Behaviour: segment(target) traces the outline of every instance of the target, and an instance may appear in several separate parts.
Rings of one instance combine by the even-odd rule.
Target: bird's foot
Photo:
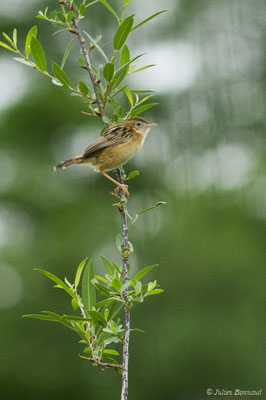
[[[114,193],[116,193],[121,189],[124,193],[125,195],[129,197],[130,195],[129,191],[128,190],[128,185],[122,184],[117,184],[117,186],[115,190],[114,189]]]

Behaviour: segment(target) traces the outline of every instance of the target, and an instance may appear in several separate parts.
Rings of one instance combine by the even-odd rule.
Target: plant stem
[[[102,103],[99,97],[97,79],[93,71],[92,70],[91,64],[89,56],[88,51],[85,46],[85,40],[82,36],[81,32],[78,25],[77,19],[73,16],[72,21],[73,25],[75,29],[75,33],[77,36],[79,40],[86,64],[86,68],[88,72],[94,89],[95,97],[98,107],[99,112],[102,116],[103,110],[103,108]],[[61,3],[63,3],[67,9],[69,12],[70,10],[70,6],[67,0],[62,0]]]
[[[122,373],[122,381],[121,400],[128,400],[128,375],[129,353],[129,349],[130,327],[130,308],[125,304],[124,311],[124,333],[123,350]],[[127,218],[125,210],[123,206],[119,207],[119,211],[121,215],[122,223],[122,227],[123,243],[122,248],[124,249],[129,247],[128,240],[128,235]],[[123,257],[123,273],[124,283],[127,283],[129,281],[128,266],[128,255]],[[123,184],[122,174],[120,169],[117,169],[117,175],[119,183]],[[126,300],[128,296],[128,289],[126,288],[123,293],[124,300]],[[121,189],[120,192],[120,196],[121,202],[124,193]]]

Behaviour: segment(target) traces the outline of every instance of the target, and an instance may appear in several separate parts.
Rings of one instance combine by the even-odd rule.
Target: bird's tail
[[[82,158],[82,156],[78,156],[76,157],[75,157],[71,159],[64,161],[63,161],[59,164],[53,167],[54,171],[57,171],[59,169],[63,168],[63,169],[71,165],[78,164],[81,162]]]

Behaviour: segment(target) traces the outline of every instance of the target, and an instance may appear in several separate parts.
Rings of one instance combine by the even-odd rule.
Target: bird
[[[129,196],[128,186],[117,181],[105,172],[107,171],[111,171],[121,167],[127,163],[142,147],[146,138],[147,134],[152,127],[157,126],[156,122],[151,123],[141,117],[132,117],[112,127],[106,129],[102,135],[88,146],[82,154],[62,162],[54,167],[54,171],[73,165],[82,164],[89,164],[95,171],[100,173],[117,185],[115,192],[120,189],[128,196]]]

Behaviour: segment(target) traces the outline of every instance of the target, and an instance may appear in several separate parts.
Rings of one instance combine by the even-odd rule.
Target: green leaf
[[[145,297],[151,295],[159,294],[165,291],[162,289],[154,289],[150,291],[145,294]]]
[[[33,36],[32,35],[31,44],[31,52],[34,60],[38,68],[42,71],[46,71],[47,65],[45,54],[42,46],[40,42]]]
[[[114,37],[114,41],[113,42],[115,51],[116,50],[120,50],[124,44],[129,34],[132,27],[134,21],[134,17],[131,15],[125,19],[119,27]]]
[[[130,90],[126,87],[123,89],[126,94],[128,99],[131,106],[133,106],[134,103],[133,98],[133,97]]]
[[[17,48],[17,32],[16,27],[13,31],[13,42],[15,47]]]
[[[109,354],[119,356],[119,353],[115,350],[109,349],[105,349],[104,352],[105,354]]]
[[[127,289],[128,289],[129,286],[132,285],[132,281],[128,281],[126,282],[121,286],[120,291],[122,293]]]
[[[67,22],[70,23],[72,21],[74,14],[73,10],[72,12],[71,10],[67,15]]]
[[[31,41],[32,37],[37,37],[38,30],[37,26],[33,26],[29,31],[26,38],[25,45],[25,52],[27,56],[30,54],[31,50]]]
[[[75,275],[75,280],[74,284],[76,290],[79,284],[82,273],[85,266],[87,262],[88,258],[87,258],[83,260],[79,265],[77,269],[76,276]]]
[[[154,204],[154,205],[146,209],[135,214],[131,219],[129,226],[133,223],[134,223],[138,216],[151,210],[161,205],[163,205],[167,203],[165,202],[161,201]]]
[[[53,73],[58,81],[62,83],[64,87],[70,87],[70,81],[68,77],[65,72],[61,69],[59,65],[58,65],[54,62],[52,62],[52,67]]]
[[[91,308],[95,305],[96,301],[96,294],[95,289],[91,281],[94,277],[94,273],[93,260],[91,259],[85,269],[83,274],[82,283],[82,300],[85,310],[87,317],[88,315],[88,311],[86,310],[91,310]]]
[[[110,89],[110,91],[114,90],[115,88],[119,86],[122,81],[124,80],[128,73],[128,68],[126,65],[120,69],[115,73],[111,82]]]
[[[114,63],[110,62],[111,63],[106,63],[104,67],[103,73],[106,80],[106,81],[110,82],[114,74],[115,66],[114,68]]]
[[[93,284],[97,290],[104,294],[105,295],[106,295],[110,296],[111,292],[112,291],[103,285],[96,282],[93,282]]]
[[[108,325],[107,324],[106,320],[105,319],[102,315],[102,314],[96,311],[88,311],[87,313],[89,318],[90,316],[91,318],[91,319],[98,322],[104,326]]]
[[[85,59],[84,59],[80,57],[78,60],[80,64],[82,67],[86,67],[87,66],[86,63]]]
[[[95,307],[98,308],[104,307],[108,306],[108,304],[114,301],[116,302],[120,302],[124,303],[122,299],[118,297],[112,297],[107,299],[106,299],[99,302],[95,304]]]
[[[17,52],[5,43],[0,41],[0,46],[1,46],[11,51],[16,53]]]
[[[115,17],[119,23],[120,20],[117,14],[114,10],[106,0],[98,0],[115,16]]]
[[[139,176],[139,171],[137,170],[135,170],[131,172],[130,173],[127,177],[127,179],[132,179],[136,177],[137,176]]]
[[[114,278],[111,283],[111,285],[115,290],[119,291],[121,287],[121,281],[119,279],[115,278]]]
[[[118,360],[116,360],[113,358],[107,355],[103,354],[103,359],[110,363],[114,364],[119,365],[117,361]]]
[[[57,12],[57,18],[63,22],[64,24],[66,21],[66,19],[64,13],[62,11],[58,11],[60,12]]]
[[[86,318],[74,316],[68,315],[64,315],[59,319],[64,319],[68,321],[81,322],[89,322],[93,319],[91,318]]]
[[[121,52],[120,59],[120,67],[122,67],[122,66],[130,61],[130,52],[127,45],[125,44]]]
[[[117,343],[120,341],[118,337],[114,336],[113,336],[109,338],[104,340],[105,345],[111,344],[112,342]]]
[[[86,7],[84,3],[83,2],[80,6],[80,15],[84,15],[86,11]]]
[[[13,45],[13,42],[9,36],[4,32],[2,32],[2,34],[7,41],[12,45]]]
[[[92,351],[90,347],[86,347],[83,351],[85,353],[92,353]]]
[[[76,39],[76,37],[74,37],[69,43],[64,54],[61,65],[61,69],[63,69],[66,61],[70,52],[72,46]]]
[[[74,310],[75,311],[78,309],[79,305],[77,300],[73,298],[71,303],[72,305],[72,307]]]
[[[79,80],[79,86],[78,84],[79,91],[83,94],[87,96],[89,94],[89,90],[86,84],[81,80]]]
[[[117,249],[121,252],[122,251],[123,239],[122,235],[119,233],[116,235],[116,245]]]
[[[22,316],[24,319],[24,317],[29,318],[43,320],[49,321],[56,322],[59,320],[53,317],[48,315],[44,315],[40,314],[41,315],[35,314],[27,314]]]
[[[152,67],[157,65],[155,64],[149,64],[151,65],[147,65],[143,67],[133,71],[130,73],[133,74],[139,72]]]
[[[144,20],[140,23],[134,27],[133,27],[131,31],[133,31],[141,26],[154,18],[159,15],[167,11],[168,10],[163,10],[161,11],[156,13],[152,15],[146,19]]]
[[[109,62],[108,58],[107,57],[102,49],[96,41],[92,38],[90,34],[85,31],[84,32],[85,34],[88,38],[98,51],[103,57],[107,63],[108,62]]]
[[[76,296],[74,292],[59,278],[53,274],[47,271],[41,269],[35,268],[33,269],[41,273],[56,283],[71,296],[71,297],[76,298]]]
[[[132,332],[136,332],[145,333],[145,331],[138,328],[134,328],[129,330]]]
[[[90,3],[86,5],[86,8],[90,6],[99,2],[101,0],[95,0]]]
[[[154,264],[156,265],[153,265],[145,267],[138,272],[132,279],[132,284],[134,284],[145,275],[150,271],[156,267],[158,266],[158,264]]]
[[[152,96],[153,98],[153,95],[149,95],[149,96],[144,97],[142,100],[138,101],[138,105],[139,105],[145,102],[151,98]]]
[[[108,273],[109,274],[112,276],[114,276],[114,271],[115,271],[113,266],[109,260],[108,260],[103,256],[101,256],[101,258],[103,262]]]
[[[159,104],[157,103],[149,103],[151,104],[147,104],[142,106],[135,109],[131,112],[130,113],[128,116],[128,118],[131,118],[138,115],[142,113],[148,109],[157,105]]]
[[[112,79],[110,86],[110,91],[114,90],[114,89],[120,85],[120,84],[124,79],[127,75],[129,70],[128,66],[137,59],[143,56],[143,54],[136,56],[135,58],[129,61],[117,70]]]

